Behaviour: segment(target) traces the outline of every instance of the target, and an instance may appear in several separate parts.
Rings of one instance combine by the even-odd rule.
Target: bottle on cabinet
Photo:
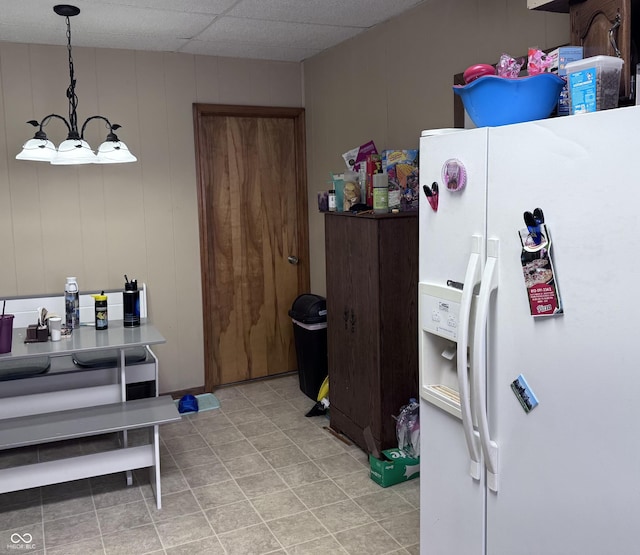
[[[336,193],[335,189],[332,189],[328,191],[328,211],[333,212],[335,212],[337,207],[336,202]]]
[[[388,211],[388,181],[387,174],[385,171],[384,173],[373,174],[373,207],[374,213],[378,214],[387,213]]]

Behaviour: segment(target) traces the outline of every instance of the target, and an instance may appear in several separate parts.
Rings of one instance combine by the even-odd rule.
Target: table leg
[[[124,348],[119,348],[119,376],[121,391],[121,402],[126,402],[126,384],[125,361],[125,352]],[[131,470],[126,470],[126,482],[128,486],[133,485],[133,476]],[[122,433],[122,443],[124,448],[128,447],[128,437],[127,432],[125,429]]]

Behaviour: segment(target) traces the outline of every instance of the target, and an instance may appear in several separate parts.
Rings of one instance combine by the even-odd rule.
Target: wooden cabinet
[[[629,99],[633,94],[631,77],[635,77],[635,70],[638,59],[636,47],[637,43],[636,36],[639,30],[637,24],[639,2],[632,0],[586,0],[579,2],[571,2],[569,8],[571,27],[571,44],[584,47],[584,58],[598,55],[619,56],[625,61],[622,70],[620,93],[622,99]]]
[[[415,211],[381,215],[367,214],[327,213],[325,217],[327,284],[327,320],[328,366],[330,385],[330,420],[332,428],[348,437],[368,452],[367,435],[379,451],[397,446],[394,415],[398,414],[400,407],[418,394],[417,333],[417,295],[418,219]]]
[[[527,8],[548,11],[570,13],[570,32],[572,45],[583,46],[585,58],[599,55],[618,56],[624,60],[622,71],[620,90],[620,105],[629,104],[635,95],[635,77],[636,65],[639,61],[640,37],[640,0],[527,0]]]

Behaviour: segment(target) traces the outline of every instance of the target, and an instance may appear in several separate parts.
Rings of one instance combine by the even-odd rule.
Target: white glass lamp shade
[[[100,146],[97,153],[97,159],[96,163],[103,164],[136,162],[137,158],[130,152],[126,144],[120,141],[105,141]]]
[[[15,158],[19,160],[44,161],[49,161],[53,160],[57,153],[54,144],[50,141],[46,139],[40,139],[32,138],[25,143],[21,152]]]
[[[91,149],[89,145],[86,141],[77,139],[67,139],[59,145],[57,155],[51,161],[51,165],[74,165],[95,163],[97,160],[95,153]]]

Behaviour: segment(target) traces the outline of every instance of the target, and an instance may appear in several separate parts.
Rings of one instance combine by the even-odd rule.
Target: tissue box
[[[411,458],[403,451],[397,448],[381,451],[384,459],[382,460],[376,458],[372,455],[369,456],[370,468],[370,475],[371,479],[383,487],[387,487],[399,483],[418,477],[420,469],[420,463],[419,458]]]

